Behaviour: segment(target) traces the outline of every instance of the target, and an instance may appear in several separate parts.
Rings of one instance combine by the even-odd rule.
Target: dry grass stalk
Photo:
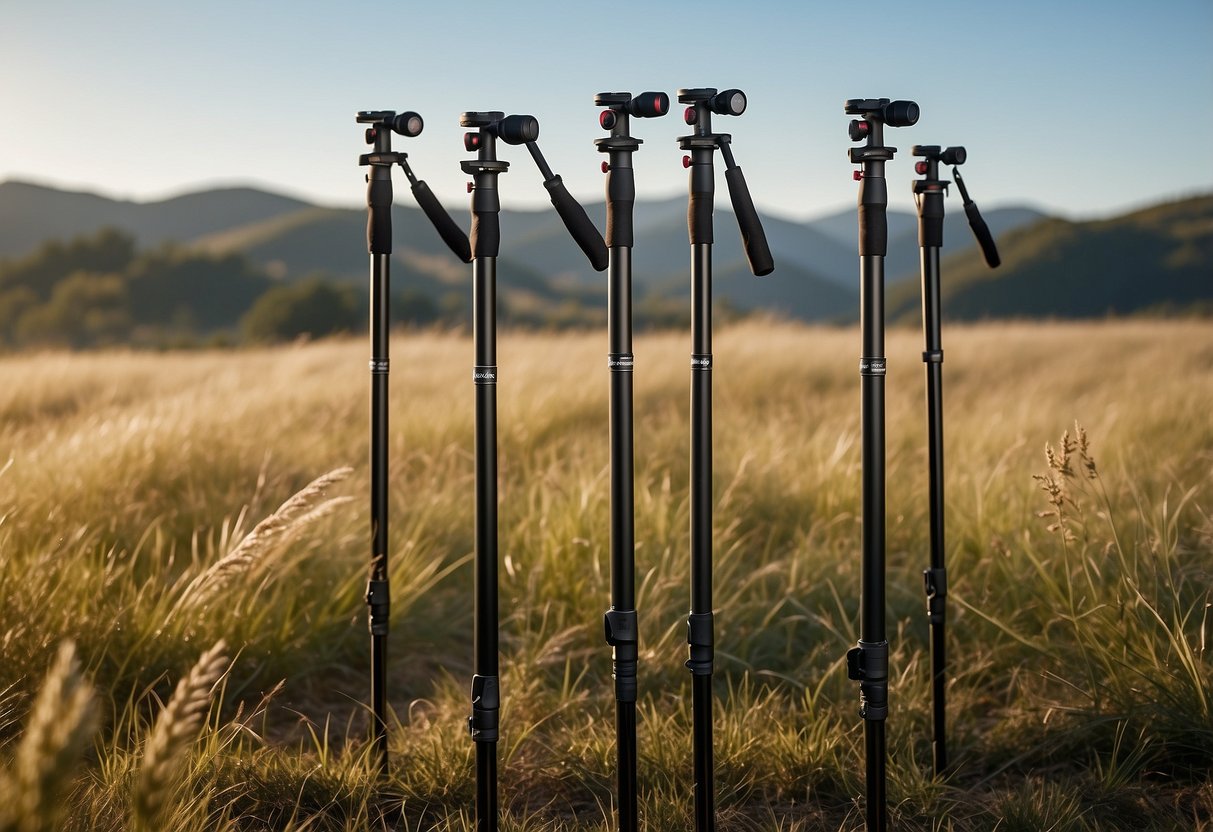
[[[71,780],[80,756],[96,728],[96,714],[92,688],[81,675],[73,643],[67,642],[62,645],[32,708],[26,730],[15,755],[11,771],[0,777],[0,832],[43,832],[57,828],[62,812],[62,796]]]
[[[221,640],[202,655],[187,675],[178,684],[171,698],[157,719],[145,748],[136,783],[133,804],[135,828],[149,830],[159,829],[158,823],[171,797],[179,775],[187,760],[190,747],[197,737],[210,702],[212,690],[225,671],[228,662],[225,642]]]
[[[234,579],[247,573],[263,560],[274,547],[287,540],[306,525],[331,513],[339,506],[350,501],[350,497],[323,498],[329,488],[347,478],[352,471],[350,467],[342,467],[320,476],[282,504],[275,512],[264,519],[226,555],[197,577],[188,585],[177,603],[176,608],[197,608],[205,605]]]

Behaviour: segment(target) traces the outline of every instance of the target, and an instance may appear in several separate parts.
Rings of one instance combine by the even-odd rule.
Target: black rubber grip
[[[474,257],[498,257],[500,244],[500,225],[498,212],[479,212],[473,211],[470,238],[471,251]]]
[[[929,247],[941,248],[943,244],[943,228],[945,211],[944,204],[944,195],[942,191],[923,193],[921,197],[922,201],[919,220],[919,245],[924,248]]]
[[[470,262],[472,258],[468,237],[439,202],[425,181],[420,180],[411,186],[414,197],[444,241],[455,255],[464,262]]]
[[[702,243],[710,244],[714,242],[712,217],[713,213],[713,196],[712,192],[704,193],[690,192],[688,206],[688,228],[691,245]]]
[[[1001,260],[993,238],[986,223],[980,214],[975,202],[967,202],[964,207],[969,222],[983,252],[984,257],[989,267],[994,268],[999,267]]]
[[[688,226],[690,245],[714,243],[713,221],[714,199],[714,170],[711,160],[712,153],[707,151],[705,163],[692,163],[689,172]],[[693,150],[693,158],[704,155],[703,151]]]
[[[634,243],[633,221],[635,196],[634,171],[629,167],[610,168],[607,175],[607,212],[606,243],[607,247],[632,247]]]
[[[733,167],[726,170],[725,177],[735,215],[739,225],[744,246],[751,270],[756,276],[763,276],[771,273],[774,269],[774,261],[759,217],[756,210],[740,167]]]
[[[606,246],[600,233],[590,220],[581,205],[569,194],[562,181],[561,177],[557,175],[543,183],[549,192],[552,203],[569,231],[596,271],[604,271],[608,265],[608,255]]]
[[[859,255],[864,256],[885,256],[887,252],[887,182],[881,177],[866,177],[860,182],[858,211],[859,225]]]
[[[378,169],[373,169],[367,190],[368,218],[367,229],[368,249],[371,254],[392,254],[392,232],[391,209],[393,198],[393,188],[389,173],[385,171],[386,175],[380,178]]]

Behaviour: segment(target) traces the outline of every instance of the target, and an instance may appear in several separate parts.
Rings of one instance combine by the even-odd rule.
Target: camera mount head
[[[599,114],[600,128],[609,131],[609,136],[593,140],[597,150],[609,156],[601,165],[602,172],[606,174],[607,212],[606,244],[609,248],[619,246],[631,248],[634,240],[633,227],[633,213],[635,198],[634,174],[632,168],[632,155],[643,142],[630,134],[630,117],[653,118],[668,114],[670,107],[669,95],[663,92],[645,92],[633,97],[630,92],[603,92],[594,96],[594,105],[605,108]]]
[[[947,194],[949,182],[939,178],[939,164],[952,165],[952,175],[959,191],[970,226],[981,248],[987,264],[993,269],[1000,264],[1000,257],[994,240],[977,206],[970,197],[958,167],[967,161],[967,152],[963,146],[943,147],[936,145],[914,145],[911,149],[911,154],[922,159],[915,164],[915,172],[924,178],[914,181],[913,186],[914,193],[919,200],[920,217],[935,219],[939,229],[925,225],[920,236],[924,245],[942,246],[943,196]]]
[[[959,146],[943,148],[937,145],[914,145],[911,149],[911,156],[921,157],[923,161],[915,162],[915,170],[917,174],[933,178],[938,177],[937,166],[941,163],[946,165],[957,166],[963,164],[968,157],[964,146]]]
[[[497,177],[508,169],[510,163],[496,159],[496,139],[511,145],[525,145],[539,169],[554,206],[567,228],[597,271],[607,269],[608,258],[605,244],[583,209],[568,192],[559,176],[553,173],[537,144],[541,126],[533,115],[506,115],[500,111],[469,111],[461,114],[459,122],[462,127],[479,128],[464,135],[465,150],[477,153],[477,159],[460,162],[462,170],[474,177],[467,190],[473,194],[473,235],[472,246],[476,256],[496,256],[499,245],[499,200],[497,194]]]
[[[744,113],[747,105],[747,98],[741,90],[733,88],[718,92],[717,88],[684,88],[677,91],[678,102],[691,105],[684,111],[684,122],[695,129],[696,136],[711,136],[711,115],[739,116]]]
[[[485,142],[486,137],[498,138],[508,144],[515,145],[525,144],[537,140],[539,135],[539,121],[532,115],[505,115],[502,111],[462,112],[459,121],[460,126],[478,128],[478,132],[467,132],[464,138],[465,149],[471,151],[479,149]]]
[[[684,122],[695,130],[692,134],[678,138],[680,148],[691,152],[683,158],[683,165],[690,170],[688,222],[691,245],[712,242],[713,180],[714,151],[719,150],[726,167],[725,178],[752,272],[758,276],[769,274],[775,267],[760,219],[755,209],[741,170],[735,161],[731,147],[731,134],[712,132],[711,115],[739,116],[746,111],[747,99],[742,90],[731,88],[720,91],[715,88],[684,88],[677,91],[678,102],[690,105],[684,111]]]
[[[651,118],[663,116],[669,112],[669,95],[663,92],[646,92],[634,97],[628,92],[598,93],[594,99],[594,105],[607,108],[600,113],[599,123],[602,128],[611,132],[611,139],[595,141],[601,152],[608,152],[613,147],[608,143],[615,138],[635,144],[630,149],[634,151],[641,141],[630,137],[629,117]]]
[[[456,256],[465,261],[471,260],[467,236],[454,222],[425,182],[417,178],[407,160],[407,153],[391,151],[391,136],[393,132],[406,137],[415,137],[423,131],[424,123],[420,115],[413,111],[369,110],[356,112],[356,123],[368,124],[365,134],[366,143],[374,146],[372,152],[360,155],[358,164],[371,167],[367,176],[368,190],[368,247],[373,254],[391,254],[391,207],[393,196],[390,170],[396,163],[402,167],[418,203],[448,246]]]
[[[848,130],[849,138],[855,142],[866,141],[865,147],[849,149],[850,158],[853,163],[870,162],[884,162],[892,159],[897,148],[883,146],[883,126],[898,127],[911,126],[917,122],[921,111],[914,101],[880,99],[850,99],[844,103],[845,114],[862,116],[851,121]]]
[[[395,132],[406,137],[415,137],[422,132],[424,125],[423,119],[417,112],[407,111],[399,113],[389,110],[359,111],[356,117],[356,123],[364,123],[373,125],[366,130],[366,144],[375,144],[380,130]]]

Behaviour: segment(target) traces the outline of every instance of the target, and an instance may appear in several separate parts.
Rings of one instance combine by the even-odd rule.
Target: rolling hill
[[[949,199],[945,231],[945,301],[950,315],[966,318],[1036,315],[1074,317],[1188,306],[1209,300],[1210,259],[1206,198],[1160,206],[1117,219],[1081,223],[1049,218],[1026,206],[987,209],[984,214],[1002,249],[1004,266],[987,274],[957,199]],[[366,282],[365,213],[361,208],[322,207],[254,188],[217,188],[144,204],[20,182],[0,182],[0,261],[24,255],[49,239],[63,239],[113,226],[133,235],[142,249],[171,241],[211,256],[242,255],[278,281],[293,281],[318,274],[361,287]],[[738,232],[723,191],[718,196],[714,255],[716,295],[740,311],[765,311],[802,320],[851,320],[857,310],[856,219],[851,208],[803,223],[765,214],[764,225],[776,262],[776,273],[758,280],[748,274]],[[604,276],[593,272],[553,210],[502,211],[501,291],[508,308],[526,311],[523,320],[598,320],[605,305]],[[635,293],[666,320],[688,297],[685,197],[642,201],[636,205]],[[393,283],[453,310],[466,291],[468,270],[449,253],[403,186],[393,209],[395,240]],[[912,318],[917,314],[918,226],[913,214],[894,210],[889,213],[890,242],[886,273],[890,286],[890,317]],[[606,206],[600,201],[585,205],[590,218],[602,228]],[[466,228],[466,208],[460,204],[451,214]]]
[[[1083,318],[1203,307],[1207,311],[1213,303],[1213,194],[1160,204],[1112,219],[1083,222],[1049,219],[1005,233],[999,241],[1003,265],[990,271],[975,248],[945,257],[941,264],[941,297],[945,320],[1022,317]],[[891,291],[887,307],[890,319],[915,319],[918,314],[918,287],[909,281]]]

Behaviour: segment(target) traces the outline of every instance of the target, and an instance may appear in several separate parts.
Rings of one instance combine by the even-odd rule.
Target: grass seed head
[[[210,704],[212,690],[224,673],[228,662],[225,643],[221,640],[202,655],[190,671],[178,684],[171,698],[158,717],[146,745],[136,783],[133,805],[135,825],[137,829],[154,830],[168,804]]]

